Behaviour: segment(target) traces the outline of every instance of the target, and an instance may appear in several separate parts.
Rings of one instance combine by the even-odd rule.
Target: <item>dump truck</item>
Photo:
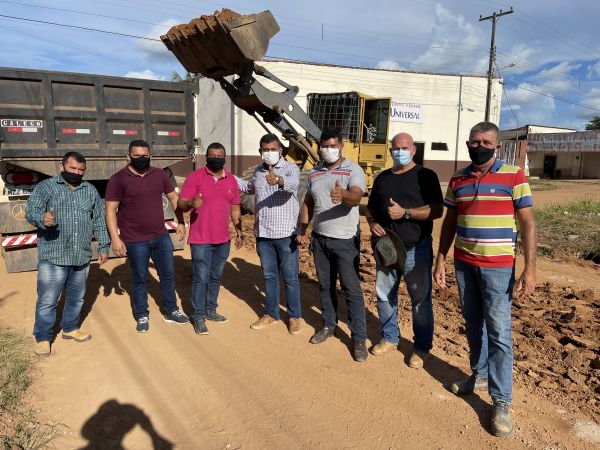
[[[84,179],[94,184],[102,197],[109,177],[125,166],[129,143],[136,138],[148,141],[151,147],[153,165],[167,170],[176,163],[189,157],[197,145],[194,129],[194,95],[197,90],[193,84],[47,71],[9,68],[0,68],[0,189],[0,236],[4,261],[8,272],[35,270],[37,266],[36,230],[25,218],[26,200],[37,183],[58,173],[58,165],[66,151],[78,151],[86,157],[87,167]],[[164,198],[165,227],[173,234],[176,227],[170,203]],[[173,238],[176,248],[182,248],[182,243]],[[94,256],[96,247],[93,242]]]
[[[344,156],[359,164],[365,171],[368,189],[372,186],[374,175],[383,169],[391,166],[392,162],[387,150],[389,122],[390,98],[374,98],[359,92],[321,93],[312,93],[308,95],[307,113],[295,100],[299,90],[297,86],[290,85],[257,63],[266,55],[270,39],[281,29],[270,11],[247,15],[241,15],[229,9],[224,9],[212,15],[193,19],[188,23],[174,26],[160,38],[188,72],[195,73],[217,81],[235,105],[257,119],[267,132],[273,132],[267,126],[274,127],[289,143],[284,156],[303,170],[309,170],[320,162],[317,150],[321,131],[327,127],[337,127],[343,132]],[[281,92],[266,87],[261,80],[282,88]]]

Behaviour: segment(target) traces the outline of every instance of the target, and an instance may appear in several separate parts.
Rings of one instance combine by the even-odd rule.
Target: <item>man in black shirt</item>
[[[433,261],[432,236],[433,220],[441,217],[443,212],[443,198],[438,178],[435,172],[416,164],[412,160],[416,150],[411,136],[406,133],[399,133],[392,139],[390,152],[394,162],[393,168],[383,171],[375,180],[368,202],[368,220],[373,240],[386,234],[386,228],[399,235],[406,250],[406,261],[403,270],[385,267],[377,260],[377,273],[376,282],[377,304],[382,332],[382,339],[372,350],[373,355],[381,355],[398,346],[400,334],[397,322],[398,290],[401,276],[404,277],[412,304],[412,311],[414,342],[413,351],[408,363],[411,368],[422,368],[432,346],[433,331],[432,292],[432,265]]]

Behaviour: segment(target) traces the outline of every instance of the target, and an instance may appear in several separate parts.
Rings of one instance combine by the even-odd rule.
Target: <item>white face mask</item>
[[[262,161],[266,164],[271,166],[276,165],[278,161],[279,161],[281,156],[279,152],[275,151],[263,151],[261,155],[262,159]]]
[[[321,147],[321,152],[323,159],[326,163],[330,164],[334,163],[339,160],[340,156],[340,149],[336,147],[323,147],[322,149]]]

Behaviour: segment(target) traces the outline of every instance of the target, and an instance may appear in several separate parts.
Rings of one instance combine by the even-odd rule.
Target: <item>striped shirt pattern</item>
[[[447,208],[457,209],[457,225],[454,255],[456,259],[475,266],[484,267],[509,267],[514,264],[517,229],[516,224],[516,210],[533,206],[530,187],[521,168],[507,164],[497,159],[488,172],[479,180],[471,165],[455,173],[449,183],[444,203]]]
[[[300,171],[296,165],[287,161],[282,157],[272,169],[275,174],[283,178],[283,187],[268,184],[266,178],[268,171],[263,164],[258,165],[250,179],[246,180],[236,177],[240,191],[250,195],[255,195],[255,214],[254,233],[255,237],[271,239],[279,239],[291,236],[296,233],[296,229],[299,212],[299,206],[297,194]]]
[[[67,185],[61,176],[56,176],[38,183],[27,201],[26,218],[30,223],[38,228],[38,261],[47,261],[59,266],[81,266],[89,263],[92,257],[91,242],[94,236],[98,242],[98,253],[109,253],[110,239],[106,228],[104,204],[95,187],[89,183],[85,181],[73,189]],[[54,212],[55,225],[47,228],[43,223],[43,216],[52,207]]]

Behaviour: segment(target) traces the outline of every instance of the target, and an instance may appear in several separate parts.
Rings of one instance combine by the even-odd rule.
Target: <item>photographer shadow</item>
[[[128,433],[138,426],[148,434],[152,442],[152,448],[155,450],[169,450],[174,448],[174,444],[159,434],[154,427],[149,417],[145,414],[143,410],[132,404],[120,403],[116,399],[111,399],[102,404],[99,408],[97,412],[86,421],[81,430],[81,434],[89,443],[79,450],[123,449],[123,440]]]

